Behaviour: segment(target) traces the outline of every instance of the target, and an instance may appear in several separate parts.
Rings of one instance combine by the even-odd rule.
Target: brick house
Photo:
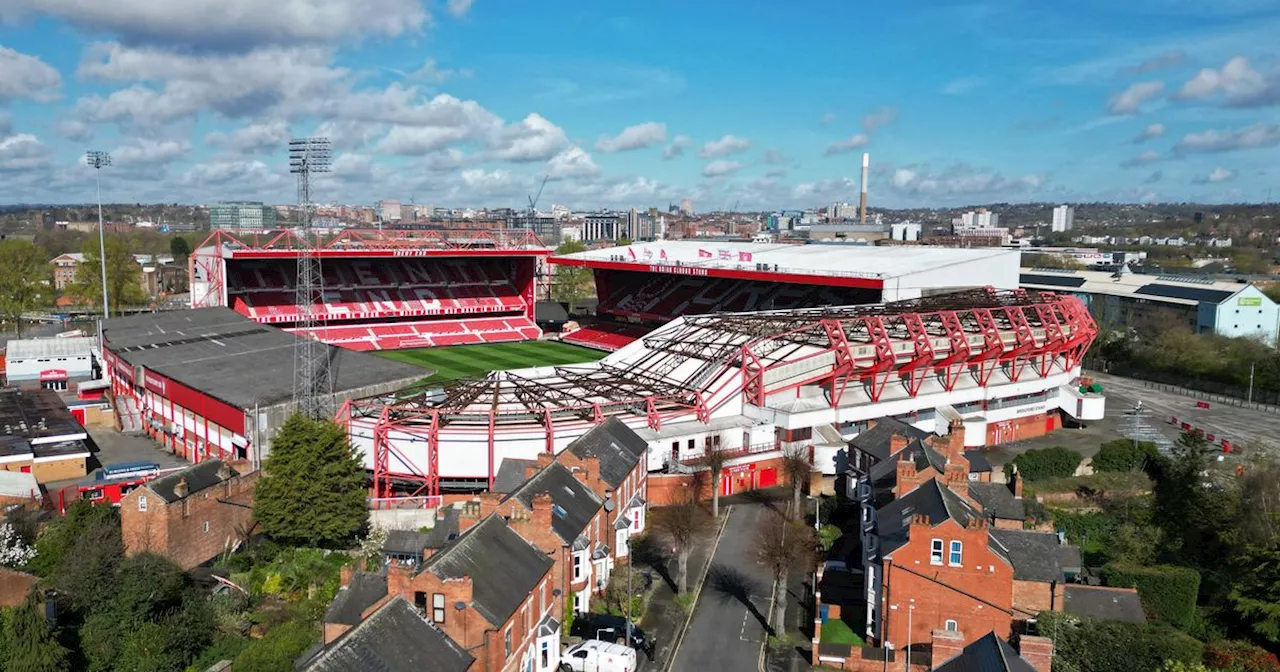
[[[573,441],[556,459],[571,468],[583,466],[587,459],[596,458],[599,466],[599,482],[604,486],[595,493],[605,500],[606,529],[613,530],[614,537],[612,547],[615,559],[625,561],[629,555],[630,539],[643,533],[647,524],[648,492],[648,470],[647,466],[648,442],[616,417],[612,417]]]
[[[481,496],[479,509],[472,518],[463,512],[462,527],[495,512],[505,518],[511,528],[551,558],[555,564],[553,586],[569,597],[568,607],[577,612],[588,611],[592,594],[604,590],[613,568],[612,534],[609,528],[605,501],[596,493],[605,490],[599,475],[599,459],[593,456],[578,461],[576,456],[568,461],[572,467],[543,453],[525,481],[506,495],[487,494]]]
[[[148,552],[166,556],[185,569],[196,567],[234,547],[251,532],[253,495],[259,472],[240,473],[229,464],[218,459],[210,459],[188,468],[148,482],[129,493],[120,502],[122,532],[126,554],[131,555]]]
[[[53,269],[54,290],[63,291],[74,283],[78,267],[86,259],[82,253],[65,253],[54,258],[49,262]]]
[[[473,656],[427,620],[425,615],[402,597],[385,595],[384,591],[383,597],[370,607],[368,616],[332,639],[326,636],[323,648],[295,667],[302,672],[348,672],[352,670],[378,670],[382,672],[418,672],[426,669],[435,672],[474,672],[481,669]]]
[[[966,645],[961,644],[966,639],[960,632],[934,631],[933,636],[931,654],[934,672],[969,672],[976,669],[985,672],[1051,672],[1053,641],[1044,637],[1022,636],[1019,641],[1019,649],[1015,649],[1005,640],[990,632]]]
[[[475,672],[526,671],[551,672],[559,668],[560,622],[553,617],[559,597],[554,588],[553,560],[518,534],[498,515],[491,515],[466,530],[442,550],[436,551],[415,568],[393,563],[386,568],[388,595],[402,597],[421,610],[429,621],[476,659]]]

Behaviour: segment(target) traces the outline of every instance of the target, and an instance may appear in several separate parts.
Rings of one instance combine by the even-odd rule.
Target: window
[[[945,620],[945,630],[952,632],[958,632],[958,625],[957,621],[952,619]]]
[[[145,513],[148,509],[147,497],[144,495],[138,498],[138,510]]]
[[[505,657],[508,658],[512,655],[512,631],[509,626],[504,633],[504,645]]]
[[[948,561],[950,565],[959,566],[962,564],[962,541],[951,541],[950,543],[949,556]]]
[[[210,531],[210,522],[206,520],[203,524],[203,532],[205,533],[209,533]]]
[[[934,565],[943,565],[943,540],[939,539],[933,539],[931,543],[930,563]]]
[[[547,642],[541,642],[540,668],[545,668],[549,666],[549,648]]]
[[[446,619],[445,596],[443,593],[434,593],[432,596],[432,621],[439,625],[443,625]]]
[[[573,556],[573,580],[578,581],[582,579],[582,572],[583,568],[582,555],[581,553],[575,553]]]

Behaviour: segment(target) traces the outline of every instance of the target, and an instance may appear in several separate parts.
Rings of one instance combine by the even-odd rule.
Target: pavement
[[[772,576],[770,570],[756,561],[751,548],[754,531],[762,517],[780,515],[770,503],[757,502],[734,505],[729,512],[725,528],[708,569],[705,584],[695,607],[689,627],[669,668],[673,672],[748,672],[759,668],[761,649],[771,632],[767,625],[772,593]]]
[[[1088,422],[1084,428],[1063,428],[1045,436],[983,449],[983,453],[997,470],[1018,455],[1030,449],[1060,446],[1079,452],[1087,457],[1093,457],[1102,443],[1125,437],[1123,418],[1141,401],[1147,413],[1144,421],[1147,426],[1172,441],[1177,441],[1182,428],[1169,424],[1169,418],[1176,417],[1219,437],[1225,437],[1237,446],[1257,443],[1271,446],[1272,451],[1280,451],[1280,437],[1275,428],[1280,425],[1280,415],[1267,411],[1210,402],[1208,409],[1196,408],[1200,399],[1153,387],[1143,381],[1092,372],[1087,372],[1103,387],[1107,400],[1104,420]]]
[[[87,461],[87,471],[90,475],[96,469],[107,464],[145,461],[157,463],[161,469],[180,466],[186,466],[191,464],[169,452],[144,435],[133,435],[120,433],[113,429],[93,427],[88,429],[91,456]],[[83,477],[48,483],[44,485],[48,492],[55,492],[61,488],[84,480]]]

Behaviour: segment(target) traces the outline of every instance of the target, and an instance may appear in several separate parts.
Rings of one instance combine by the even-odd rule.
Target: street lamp
[[[109,167],[111,163],[111,158],[109,153],[105,151],[91,150],[86,153],[86,161],[89,166],[95,169],[95,174],[97,189],[97,201],[98,209],[100,253],[99,263],[101,271],[103,310],[103,321],[109,317],[109,311],[105,249],[105,239],[102,206],[100,172],[103,167]]]
[[[911,658],[912,628],[912,617],[914,610],[914,599],[910,599],[908,609],[908,623],[907,636],[906,659],[904,669],[909,672],[910,668]]]

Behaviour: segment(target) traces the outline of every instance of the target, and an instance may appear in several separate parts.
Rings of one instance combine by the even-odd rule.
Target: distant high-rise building
[[[686,198],[681,200],[680,209],[681,214],[688,216],[693,214],[692,200]]]
[[[599,213],[590,213],[584,216],[581,233],[581,240],[588,242],[601,241],[615,241],[621,236],[621,232],[626,223],[626,215],[607,211]]]
[[[959,223],[966,228],[993,228],[998,227],[998,214],[989,211],[985,209],[980,209],[976,211],[969,211],[962,214]]]
[[[838,202],[827,207],[827,218],[835,220],[850,220],[859,218],[858,206],[854,204]]]
[[[377,203],[377,210],[378,218],[384,222],[398,221],[402,220],[401,202],[397,200],[382,200]]]
[[[535,213],[531,214],[525,212],[513,213],[506,218],[506,229],[520,229],[533,231],[546,245],[556,246],[562,241],[562,220],[555,217]]]
[[[1074,215],[1074,208],[1066,204],[1054,207],[1052,218],[1051,231],[1057,233],[1069,231],[1073,229]]]
[[[277,225],[277,211],[274,207],[266,206],[261,202],[221,202],[210,207],[210,230],[267,230],[274,229]]]

